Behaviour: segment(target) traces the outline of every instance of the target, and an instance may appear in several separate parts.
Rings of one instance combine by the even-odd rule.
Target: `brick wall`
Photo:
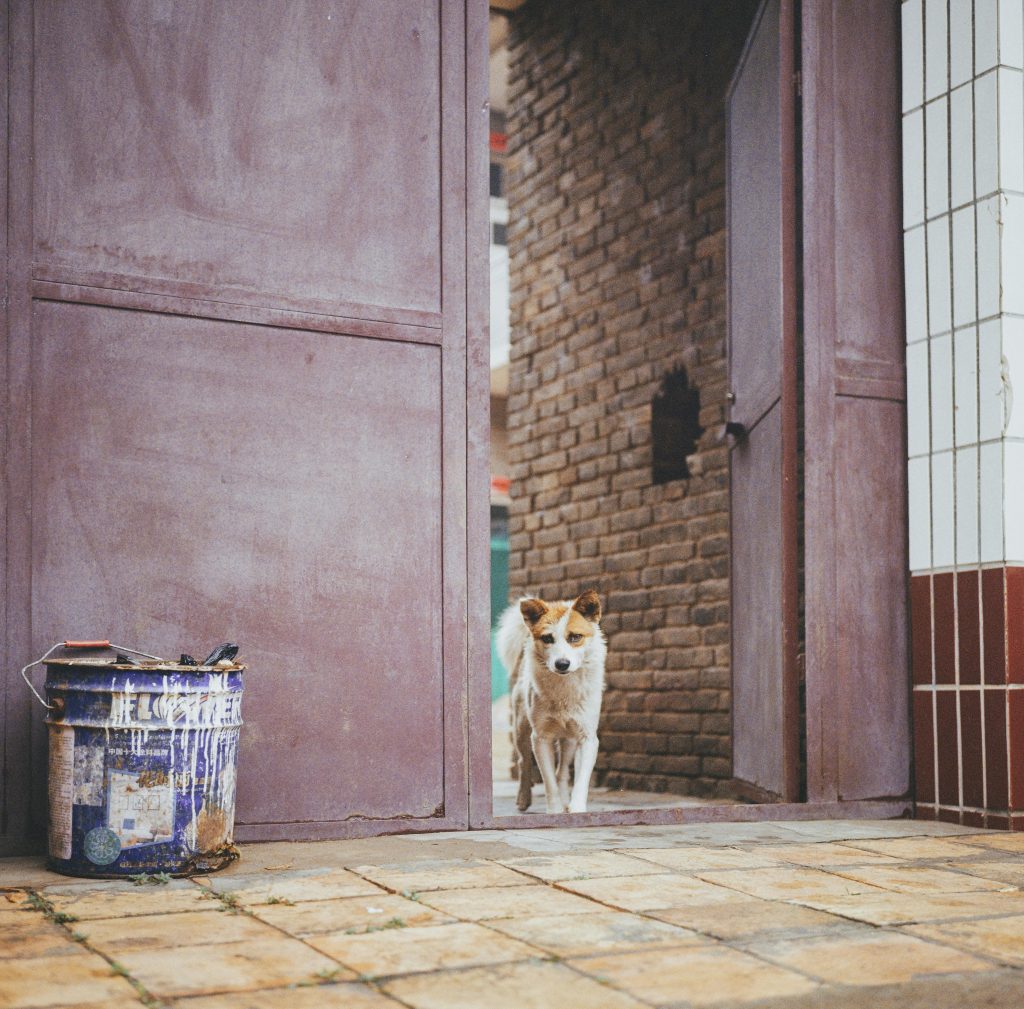
[[[716,441],[716,428],[723,423],[726,387],[725,186],[724,94],[757,4],[752,0],[684,3],[532,0],[512,20],[510,40],[508,195],[512,330],[508,422],[511,482],[511,596],[571,597],[591,584],[603,594],[610,647],[598,779],[611,786],[712,795],[726,793],[730,771],[730,710],[727,449]],[[691,478],[655,485],[651,467],[651,403],[665,375],[682,364],[700,395],[702,435],[690,460]]]

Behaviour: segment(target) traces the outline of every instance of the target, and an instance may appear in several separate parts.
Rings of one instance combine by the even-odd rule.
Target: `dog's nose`
[[[555,661],[555,667],[557,671],[562,672],[567,672],[570,666],[570,661],[567,659],[559,659]]]

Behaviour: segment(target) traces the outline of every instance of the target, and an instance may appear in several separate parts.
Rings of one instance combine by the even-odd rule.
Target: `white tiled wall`
[[[1024,563],[1024,0],[904,0],[901,13],[905,266],[906,287],[909,520],[910,565],[913,571],[986,563]]]

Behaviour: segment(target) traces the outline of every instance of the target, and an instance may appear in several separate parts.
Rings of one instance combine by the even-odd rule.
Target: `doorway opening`
[[[491,156],[491,588],[493,628],[506,603],[527,595],[562,601],[594,587],[601,596],[609,647],[598,756],[589,811],[665,809],[745,802],[751,793],[733,778],[733,674],[730,659],[730,467],[727,338],[727,90],[758,12],[758,0],[684,4],[598,2],[582,5],[507,2],[490,13]],[[492,816],[516,816],[507,674],[494,653],[492,634]],[[543,789],[538,783],[527,821],[544,811]]]

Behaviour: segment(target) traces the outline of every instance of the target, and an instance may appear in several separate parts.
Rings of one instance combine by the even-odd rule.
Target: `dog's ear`
[[[527,624],[532,627],[540,620],[547,611],[548,607],[541,599],[531,598],[520,600],[520,609],[523,617]]]
[[[573,608],[577,611],[586,619],[594,623],[599,623],[601,616],[601,605],[599,597],[596,591],[592,589],[588,589],[579,596],[573,604]]]

